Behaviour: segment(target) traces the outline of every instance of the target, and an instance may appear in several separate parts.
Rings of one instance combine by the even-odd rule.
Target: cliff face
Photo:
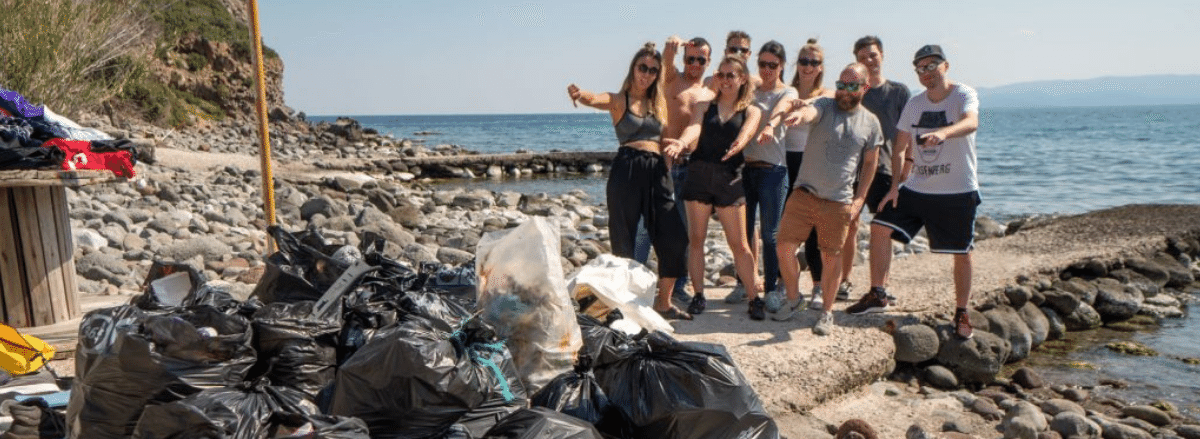
[[[256,94],[255,84],[256,78],[255,65],[251,54],[236,50],[230,43],[211,40],[193,33],[182,36],[176,41],[173,49],[167,52],[165,60],[156,58],[148,71],[159,81],[174,89],[184,91],[204,100],[214,103],[224,111],[228,117],[238,121],[254,117]],[[282,82],[284,66],[280,58],[264,57],[268,111],[275,112],[281,110],[290,115],[291,111],[285,107]],[[195,119],[213,119],[204,116],[199,112],[192,112]],[[201,121],[191,120],[195,124]]]

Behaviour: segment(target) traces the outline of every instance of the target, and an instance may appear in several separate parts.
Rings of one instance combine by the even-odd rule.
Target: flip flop
[[[655,310],[659,315],[668,320],[693,320],[693,316],[686,312],[682,311],[672,305],[671,307],[666,310]]]

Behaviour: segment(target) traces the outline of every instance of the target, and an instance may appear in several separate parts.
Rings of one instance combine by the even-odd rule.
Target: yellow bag
[[[36,337],[20,334],[16,329],[4,324],[0,324],[0,368],[12,375],[20,375],[29,373],[37,370],[53,357],[55,352],[54,348]]]

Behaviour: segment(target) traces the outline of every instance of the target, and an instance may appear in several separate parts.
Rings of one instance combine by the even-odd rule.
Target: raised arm
[[[669,85],[679,78],[680,73],[675,64],[679,48],[686,43],[682,39],[674,35],[667,39],[662,54],[662,73],[664,76],[664,85]]]
[[[613,93],[595,93],[581,89],[576,85],[572,83],[567,88],[568,93],[573,102],[577,101],[585,105],[602,110],[611,111],[614,99]]]
[[[722,157],[721,161],[725,161],[733,157],[742,151],[748,144],[754,134],[755,130],[759,123],[762,116],[760,111],[757,107],[751,106],[746,109],[746,119],[743,124],[736,139],[730,147],[727,153]]]

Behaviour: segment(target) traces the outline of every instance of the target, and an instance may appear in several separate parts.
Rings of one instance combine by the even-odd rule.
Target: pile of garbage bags
[[[414,268],[385,257],[378,236],[364,235],[359,246],[332,245],[315,229],[292,234],[276,227],[270,230],[280,250],[269,258],[265,275],[248,300],[239,300],[186,264],[155,262],[141,294],[126,305],[89,312],[80,324],[76,371],[65,419],[69,438],[346,438],[678,438],[779,438],[778,429],[722,345],[677,341],[665,332],[634,326],[621,312],[638,313],[638,306],[609,304],[610,311],[598,317],[583,313],[561,274],[557,232],[540,218],[482,240],[475,264],[455,267],[430,264]]]

